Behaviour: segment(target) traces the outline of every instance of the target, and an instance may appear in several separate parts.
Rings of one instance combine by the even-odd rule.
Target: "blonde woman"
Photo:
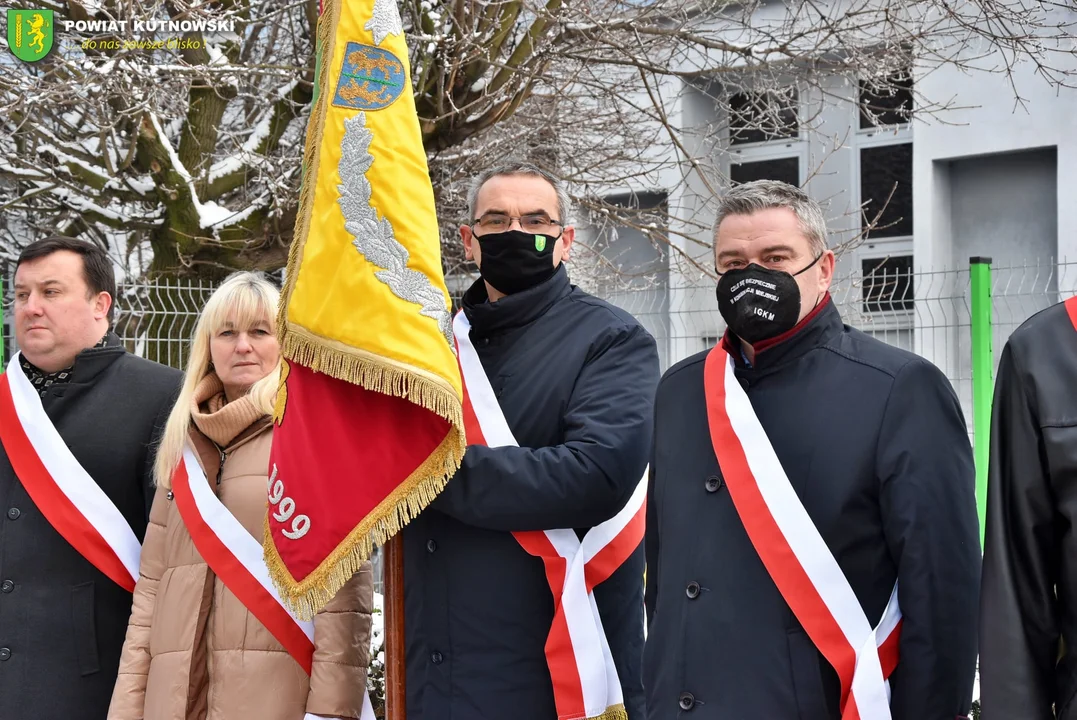
[[[279,378],[279,350],[274,324],[279,292],[268,282],[254,273],[237,273],[228,278],[209,299],[196,325],[183,388],[166,426],[156,460],[156,491],[142,553],[140,571],[119,672],[108,715],[109,720],[301,720],[319,717],[359,718],[362,711],[369,658],[373,580],[369,562],[314,619],[314,653],[310,676],[228,585],[227,567],[211,560],[225,575],[218,575],[198,550],[207,548],[205,526],[187,526],[191,505],[180,503],[205,486],[260,545],[267,502],[267,472],[272,436],[272,405]],[[200,468],[191,468],[172,488],[174,473],[183,460],[185,448],[191,448]]]

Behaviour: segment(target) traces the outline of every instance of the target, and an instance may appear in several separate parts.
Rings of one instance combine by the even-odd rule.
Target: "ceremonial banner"
[[[432,191],[412,93],[407,49],[395,0],[325,0],[318,28],[315,100],[307,132],[300,210],[288,265],[278,322],[285,362],[276,407],[265,549],[266,561],[283,601],[300,617],[310,619],[368,558],[374,546],[385,542],[434,499],[458,467],[465,447],[461,403],[461,382],[453,345],[450,305],[441,268],[439,234]]]

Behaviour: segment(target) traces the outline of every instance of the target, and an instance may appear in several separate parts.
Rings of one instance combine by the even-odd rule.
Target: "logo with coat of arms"
[[[16,57],[26,62],[35,62],[45,57],[53,47],[54,10],[38,9],[22,10],[8,9],[7,14],[7,37],[9,48]]]
[[[392,53],[383,49],[350,41],[346,47],[343,66],[339,77],[333,102],[333,106],[366,111],[378,110],[389,106],[399,97],[405,86],[405,73],[403,63]]]

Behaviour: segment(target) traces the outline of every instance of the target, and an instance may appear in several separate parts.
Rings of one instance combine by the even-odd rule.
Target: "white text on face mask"
[[[776,290],[776,285],[756,278],[749,277],[735,283],[731,289],[731,292],[735,293],[745,285],[748,284],[760,286],[768,290]]]
[[[769,321],[775,321],[775,314],[771,312],[764,310],[760,308],[754,308],[754,313],[758,316]]]
[[[749,287],[734,295],[731,301],[735,305],[743,296],[749,294],[776,302],[780,301],[779,297],[773,294],[765,292],[756,288]],[[773,290],[773,285],[769,287]]]

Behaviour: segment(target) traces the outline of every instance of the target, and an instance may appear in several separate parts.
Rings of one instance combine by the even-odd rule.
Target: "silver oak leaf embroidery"
[[[345,128],[338,170],[342,183],[338,188],[340,194],[339,203],[345,219],[345,230],[355,238],[353,244],[368,261],[381,269],[374,273],[398,298],[420,305],[420,314],[435,320],[442,334],[455,354],[451,317],[444,292],[434,286],[424,273],[407,267],[409,252],[395,237],[392,223],[385,216],[379,219],[376,210],[371,204],[371,185],[365,176],[376,159],[368,152],[374,134],[365,124],[365,113],[361,112],[344,122]]]
[[[388,35],[401,35],[403,31],[401,20],[395,0],[375,0],[371,18],[363,27],[373,34],[375,45],[380,45]]]

